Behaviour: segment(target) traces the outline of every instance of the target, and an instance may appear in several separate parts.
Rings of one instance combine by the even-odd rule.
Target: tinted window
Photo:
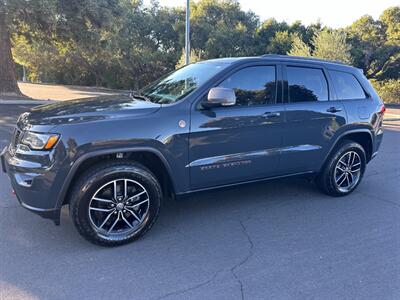
[[[221,83],[219,87],[230,88],[235,90],[237,101],[237,105],[242,106],[269,104],[275,103],[276,83],[275,66],[256,66],[254,67],[247,67],[235,73]]]
[[[200,86],[206,81],[228,66],[228,64],[220,63],[208,63],[197,63],[191,64],[171,73],[141,90],[141,94],[147,97],[152,102],[163,104],[168,104],[176,102],[188,95]]]
[[[309,68],[293,67],[287,67],[287,76],[289,88],[289,98],[290,102],[318,101],[324,101],[328,100],[328,87],[326,79],[322,70],[320,69]]]
[[[358,81],[354,76],[354,75],[349,73],[337,71],[330,71],[330,73],[338,98],[343,100],[348,99],[362,99],[366,98],[366,94]]]

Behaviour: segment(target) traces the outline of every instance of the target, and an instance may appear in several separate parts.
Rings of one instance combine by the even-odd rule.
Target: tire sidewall
[[[115,245],[124,244],[136,239],[146,232],[153,224],[158,216],[161,202],[161,191],[158,183],[154,176],[148,171],[143,168],[136,167],[128,164],[122,164],[118,166],[111,166],[94,172],[85,179],[80,186],[79,192],[75,194],[71,204],[71,210],[74,221],[79,223],[78,229],[83,230],[83,235],[91,240],[95,242]],[[113,180],[124,178],[134,180],[141,184],[147,190],[149,197],[149,210],[144,221],[135,231],[123,236],[116,236],[108,237],[96,231],[92,225],[89,216],[89,205],[92,198],[98,189],[105,184]]]
[[[336,194],[342,196],[349,194],[355,190],[360,183],[363,177],[366,167],[366,155],[365,151],[362,146],[357,143],[353,142],[347,142],[338,149],[335,153],[330,162],[329,167],[329,175],[328,173],[330,184],[333,188]],[[345,192],[339,190],[336,184],[335,177],[335,169],[338,162],[341,157],[345,154],[351,151],[356,152],[359,156],[361,160],[361,169],[360,176],[356,185],[352,187],[349,191]]]

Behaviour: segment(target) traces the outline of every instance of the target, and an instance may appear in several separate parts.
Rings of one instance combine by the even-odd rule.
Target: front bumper
[[[45,163],[46,159],[44,154],[40,159],[36,159],[36,161],[29,160],[25,160],[23,154],[20,158],[15,155],[12,155],[9,151],[7,147],[2,150],[0,157],[2,170],[8,175],[17,198],[21,205],[25,208],[44,218],[51,219],[58,225],[60,217],[60,208],[57,207],[56,202],[56,197],[51,197],[52,193],[51,179],[55,176]]]

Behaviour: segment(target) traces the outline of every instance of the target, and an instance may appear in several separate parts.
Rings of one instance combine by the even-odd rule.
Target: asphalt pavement
[[[0,174],[0,299],[222,299],[400,299],[400,122],[392,121],[385,129],[385,136],[379,155],[369,164],[363,181],[354,193],[344,198],[334,198],[321,194],[313,184],[301,179],[289,179],[197,194],[182,202],[169,202],[164,205],[159,220],[147,235],[133,244],[111,249],[95,246],[82,239],[75,230],[69,218],[67,208],[62,211],[61,226],[57,226],[23,209],[12,194],[9,181],[5,174]],[[30,106],[0,105],[0,148],[7,144],[18,113],[27,110]]]

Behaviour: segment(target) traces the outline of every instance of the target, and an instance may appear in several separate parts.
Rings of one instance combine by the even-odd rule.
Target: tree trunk
[[[11,96],[14,95],[20,96],[22,95],[18,86],[17,82],[14,62],[12,56],[11,49],[11,45],[10,34],[6,24],[4,11],[2,13],[0,9],[0,96],[3,95]]]

